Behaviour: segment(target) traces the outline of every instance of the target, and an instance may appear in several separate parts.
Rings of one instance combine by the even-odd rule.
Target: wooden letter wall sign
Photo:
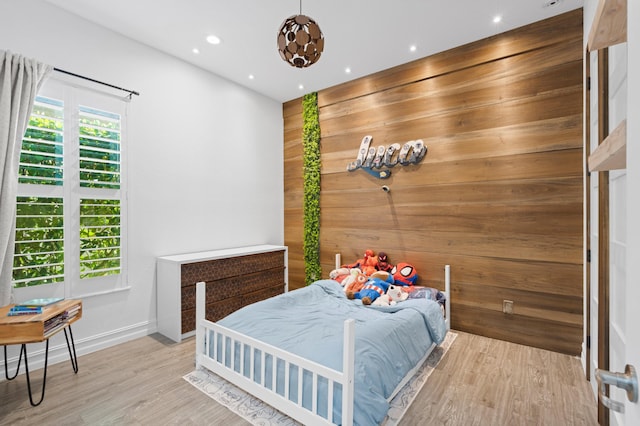
[[[388,178],[391,174],[390,170],[376,171],[372,169],[379,169],[385,166],[390,169],[398,164],[403,166],[411,164],[417,164],[426,156],[427,149],[422,140],[408,141],[401,147],[399,143],[392,144],[387,148],[381,145],[377,149],[374,147],[370,147],[372,136],[368,135],[363,138],[355,161],[352,162],[347,165],[347,171],[353,171],[361,168],[376,177],[381,178]]]

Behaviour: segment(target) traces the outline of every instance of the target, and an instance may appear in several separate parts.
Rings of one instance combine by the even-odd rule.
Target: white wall
[[[129,184],[128,189],[129,210],[128,283],[130,290],[85,298],[83,318],[73,326],[79,354],[154,332],[156,327],[155,257],[163,255],[266,243],[283,245],[283,129],[281,104],[194,66],[128,39],[38,0],[0,2],[0,48],[45,62],[56,67],[140,92],[140,97],[134,96],[129,108],[128,123]],[[68,358],[63,336],[52,338],[53,362]]]

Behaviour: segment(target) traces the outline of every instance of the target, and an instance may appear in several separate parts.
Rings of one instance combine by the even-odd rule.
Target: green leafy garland
[[[320,224],[320,134],[319,115],[317,101],[317,92],[307,94],[303,98],[303,151],[304,201],[303,205],[304,219],[304,233],[303,246],[305,269],[305,281],[307,286],[321,277],[320,252],[319,242]]]

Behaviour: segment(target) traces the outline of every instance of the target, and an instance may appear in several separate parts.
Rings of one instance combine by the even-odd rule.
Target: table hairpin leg
[[[70,358],[72,365],[73,370],[77,375],[78,369],[78,365],[77,358],[74,341],[71,327],[69,324],[68,328],[71,342],[71,346],[69,342],[69,338],[67,335],[67,328],[64,329],[65,338],[66,340]]]
[[[25,345],[22,345],[16,370],[16,373],[11,377],[9,377],[7,361],[7,347],[5,344],[4,349],[4,358],[5,376],[7,380],[12,380],[17,377],[18,374],[20,369],[20,365],[22,360],[23,352],[26,352],[26,348]]]
[[[30,375],[28,365],[28,359],[27,355],[26,344],[22,344],[21,347],[18,363],[16,370],[16,372],[13,377],[9,377],[8,373],[7,360],[7,353],[6,344],[4,347],[5,369],[5,376],[8,380],[12,380],[16,378],[19,372],[22,359],[24,354],[25,365],[25,369],[30,402],[32,406],[36,406],[40,404],[44,397],[45,390],[46,378],[48,355],[48,349],[49,341],[47,338],[46,343],[46,350],[44,370],[42,389],[40,400],[36,403],[34,403],[31,388]]]
[[[27,383],[28,390],[30,402],[32,406],[37,406],[43,401],[45,393],[46,377],[47,373],[48,355],[49,343],[49,339],[46,339],[45,358],[43,379],[42,384],[42,390],[40,400],[36,403],[34,403],[31,388],[30,375],[28,365],[27,355],[26,348],[26,344],[22,345],[24,351],[25,357],[25,368]]]
[[[22,343],[16,372],[11,378],[9,375],[7,361],[7,353],[6,344],[4,347],[5,371],[5,376],[7,380],[12,380],[16,378],[19,372],[22,359],[24,354],[25,367],[25,371],[30,402],[32,406],[38,406],[43,401],[45,393],[46,378],[47,372],[48,359],[49,339],[46,339],[45,356],[44,369],[41,395],[39,401],[34,403],[32,393],[26,345]],[[78,369],[78,363],[72,331],[70,326],[68,326],[64,331],[70,358],[74,372],[77,373]],[[69,336],[66,332],[68,327],[69,331]]]

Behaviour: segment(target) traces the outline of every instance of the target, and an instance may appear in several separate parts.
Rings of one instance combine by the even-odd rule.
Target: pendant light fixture
[[[277,42],[280,55],[284,61],[295,67],[300,68],[308,67],[318,61],[324,48],[324,37],[317,23],[311,18],[302,14],[301,9],[301,4],[302,0],[300,0],[300,13],[287,18],[282,24],[278,32]]]

